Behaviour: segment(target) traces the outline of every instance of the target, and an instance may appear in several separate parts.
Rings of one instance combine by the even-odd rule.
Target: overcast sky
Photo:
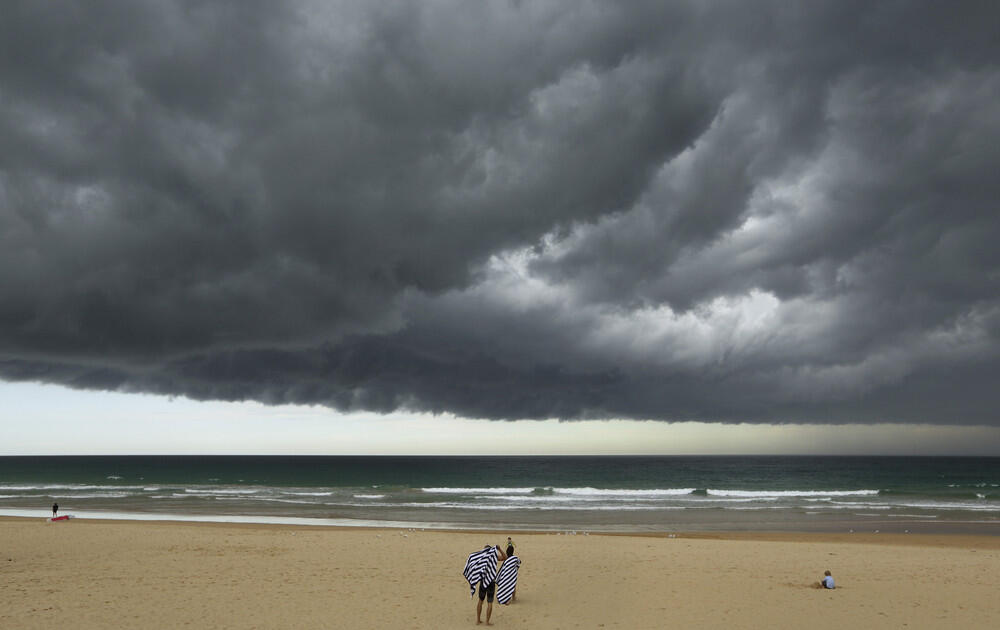
[[[704,446],[758,426],[757,440],[784,424],[836,430],[877,425],[889,444],[918,425],[965,432],[976,448],[1000,453],[1000,77],[1000,9],[995,2],[444,2],[9,2],[0,21],[0,370],[3,431],[21,426],[10,410],[53,383],[82,396],[70,420],[101,435],[118,430],[105,422],[113,391],[147,401],[180,397],[210,418],[209,405],[239,403],[249,419],[218,430],[232,438],[254,432],[250,409],[309,409],[329,425],[359,422],[376,437],[391,419],[411,419],[431,434],[478,435],[472,427],[555,426],[562,436],[603,426],[597,445],[633,426],[704,427]]]

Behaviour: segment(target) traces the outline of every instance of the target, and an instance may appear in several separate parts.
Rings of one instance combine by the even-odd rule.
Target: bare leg
[[[486,625],[491,625],[491,620],[490,622],[492,612],[493,604],[494,603],[490,602],[487,605],[486,621]]]
[[[476,623],[480,624],[482,623],[481,618],[481,612],[482,608],[483,600],[479,600],[477,606],[476,611],[477,615],[477,619]]]

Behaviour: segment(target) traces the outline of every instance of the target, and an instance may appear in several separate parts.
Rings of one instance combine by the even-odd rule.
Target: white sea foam
[[[188,494],[199,495],[247,495],[260,494],[261,490],[259,489],[246,489],[224,488],[200,489],[187,488],[183,491]]]
[[[767,510],[790,509],[792,506],[738,506],[729,508],[730,510],[739,511],[754,511]]]
[[[836,502],[838,503],[812,505],[810,508],[822,510],[833,510],[856,509],[862,508],[866,509],[889,510],[895,506],[884,503],[873,503],[851,502]]]
[[[135,495],[129,493],[109,492],[103,493],[85,493],[63,494],[55,494],[49,495],[54,498],[62,500],[69,499],[81,499],[98,498],[102,499],[113,498],[123,498]]]
[[[59,490],[129,490],[142,489],[144,486],[134,485],[104,485],[82,484],[51,484],[29,485],[0,484],[0,490],[7,491]]]
[[[306,505],[316,505],[315,501],[287,499],[272,497],[263,497],[255,499],[257,501],[289,504]],[[219,497],[219,500],[227,500],[234,501],[239,499],[235,497]]]
[[[535,487],[505,488],[468,488],[432,487],[430,488],[421,488],[421,492],[439,494],[529,494],[535,491]]]
[[[618,511],[683,510],[688,508],[679,506],[615,505],[600,505],[596,506],[578,505],[489,505],[449,502],[436,502],[420,503],[415,502],[395,504],[391,507],[399,507],[467,510],[486,511],[511,511],[515,510],[538,511]],[[352,505],[370,507],[370,504],[359,504]]]
[[[713,507],[725,507],[733,504],[771,502],[779,501],[777,497],[744,498],[738,497],[711,497],[691,495],[566,495],[552,494],[554,495],[487,495],[474,497],[481,501],[522,503],[557,504],[575,504],[582,505],[600,503],[616,505],[631,504],[682,504],[690,506]]]
[[[386,496],[383,494],[354,494],[352,498],[361,499],[380,499]]]
[[[521,495],[546,496],[544,492],[550,492],[554,495],[569,495],[579,497],[610,497],[679,496],[691,494],[697,490],[693,488],[645,489],[605,489],[589,487],[548,487],[542,488],[542,493],[536,492],[537,488],[533,487],[492,488],[461,488],[440,487],[436,488],[420,488],[424,493],[445,494],[500,495]]]
[[[953,502],[903,502],[895,504],[898,507],[903,507],[933,510],[952,510],[963,511],[986,512],[1000,512],[1000,503],[990,505],[981,503]]]
[[[475,498],[482,500],[515,502],[562,503],[578,503],[619,501],[626,500],[626,497],[599,496],[580,496],[558,495],[489,495]],[[659,500],[653,497],[628,497],[627,501],[644,502],[650,502]]]
[[[735,497],[825,497],[854,496],[879,496],[879,490],[762,490],[740,490],[708,489],[706,493],[710,496]]]
[[[771,496],[749,497],[720,497],[714,496],[710,498],[700,498],[699,501],[707,501],[713,504],[724,505],[735,503],[764,502],[773,502],[778,501],[781,497]]]
[[[654,496],[658,497],[669,496],[679,496],[692,494],[697,488],[642,489],[601,489],[589,487],[581,488],[553,488],[554,493],[577,496],[608,497],[635,497]]]
[[[345,527],[373,527],[437,529],[455,527],[447,523],[364,519],[326,518],[250,515],[208,514],[177,514],[121,512],[94,510],[74,511],[73,517],[83,519],[126,520],[135,521],[163,521],[276,524],[299,525],[319,525]],[[0,515],[6,516],[29,517],[33,518],[39,515],[40,510],[10,509],[0,509]],[[467,527],[472,530],[477,527]]]

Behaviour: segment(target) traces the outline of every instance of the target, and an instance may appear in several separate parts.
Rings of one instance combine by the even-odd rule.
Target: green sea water
[[[280,522],[349,525],[389,524],[398,526],[633,531],[713,530],[726,529],[785,530],[973,531],[1000,534],[1000,457],[722,457],[386,457],[136,456],[130,457],[0,457],[0,515],[44,516],[55,501],[63,512],[82,517]]]

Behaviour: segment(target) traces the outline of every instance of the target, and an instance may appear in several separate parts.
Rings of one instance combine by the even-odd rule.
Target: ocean
[[[0,516],[48,517],[53,502],[59,502],[60,513],[82,518],[168,520],[477,529],[637,532],[702,531],[816,531],[965,532],[1000,534],[1000,457],[622,456],[469,457],[118,456],[117,457],[0,457]]]

